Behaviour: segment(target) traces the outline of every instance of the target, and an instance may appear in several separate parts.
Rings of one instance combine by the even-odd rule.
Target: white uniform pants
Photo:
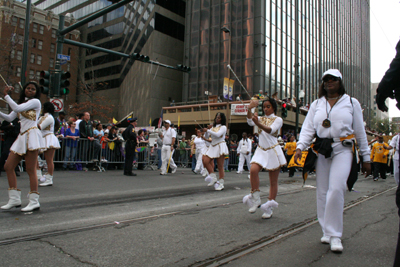
[[[178,167],[176,165],[171,155],[172,152],[172,156],[174,152],[173,150],[171,153],[171,146],[169,146],[163,145],[161,153],[162,163],[161,169],[161,173],[165,174],[167,170],[168,163],[171,156],[170,167],[170,168],[174,169]]]
[[[351,168],[353,156],[351,148],[341,146],[334,147],[334,156],[331,158],[325,158],[325,156],[320,154],[318,157],[316,165],[316,176],[317,188],[316,192],[317,196],[317,213],[319,222],[322,228],[323,234],[325,236],[341,237],[343,230],[343,221],[344,197],[347,187],[347,181]]]
[[[204,168],[202,160],[203,155],[202,152],[203,152],[202,149],[196,149],[196,161],[197,159],[195,170],[196,173],[202,173]]]
[[[399,185],[399,160],[397,159],[398,160],[393,159],[394,176],[394,178],[396,182],[397,185]]]
[[[239,160],[238,171],[241,172],[243,171],[244,162],[246,161],[248,169],[250,172],[250,167],[251,153],[248,154],[248,155],[241,153],[240,152]]]

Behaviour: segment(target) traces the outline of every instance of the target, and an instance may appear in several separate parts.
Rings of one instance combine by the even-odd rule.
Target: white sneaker
[[[239,174],[242,174],[242,171],[238,171],[235,173]]]
[[[252,213],[256,212],[257,208],[260,207],[261,203],[260,195],[260,191],[257,191],[255,192],[245,196],[243,199],[243,203],[248,205],[249,207],[249,212]]]
[[[215,190],[218,191],[222,191],[224,188],[224,179],[219,179],[218,182],[217,181],[214,185]]]
[[[321,243],[326,244],[330,244],[330,238],[331,240],[330,236],[326,236],[324,235],[321,239]]]
[[[213,186],[217,181],[217,179],[215,173],[213,173],[209,175],[205,178],[206,183],[207,182],[208,182],[207,186]]]
[[[338,237],[331,237],[330,242],[330,247],[331,251],[336,252],[341,252],[343,251],[343,247],[341,241],[342,240]]]
[[[172,169],[171,173],[174,174],[172,173],[176,173],[177,169],[177,166],[176,168]]]
[[[248,175],[248,179],[250,179],[250,175]]]

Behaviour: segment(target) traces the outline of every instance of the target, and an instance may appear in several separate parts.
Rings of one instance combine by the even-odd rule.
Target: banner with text
[[[228,93],[229,87],[228,89],[229,85],[229,80],[228,78],[224,78],[223,91],[223,95],[225,99],[228,99],[229,91]]]
[[[231,104],[231,115],[247,115],[248,108],[249,104]]]
[[[235,80],[231,79],[229,81],[229,100],[231,100],[232,102],[233,96],[233,87]]]

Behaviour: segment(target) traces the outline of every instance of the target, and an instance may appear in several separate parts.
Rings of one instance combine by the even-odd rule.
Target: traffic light
[[[138,53],[134,53],[131,55],[131,59],[138,60],[144,62],[149,62],[150,60],[151,59],[147,56],[142,55]]]
[[[41,93],[46,94],[50,93],[49,92],[50,83],[51,79],[50,77],[51,75],[49,71],[41,71],[40,74],[39,84],[41,85]]]
[[[287,116],[287,105],[288,104],[284,103],[282,105],[282,111],[281,112],[282,118],[286,118]]]
[[[191,70],[191,68],[187,66],[180,64],[178,64],[177,67],[177,69],[184,72],[188,72],[188,74]]]
[[[69,94],[69,91],[68,86],[70,85],[70,81],[68,80],[71,76],[70,72],[68,72],[62,71],[60,74],[60,93],[61,95],[65,95]]]
[[[258,116],[262,116],[263,114],[263,101],[259,101],[258,104]]]

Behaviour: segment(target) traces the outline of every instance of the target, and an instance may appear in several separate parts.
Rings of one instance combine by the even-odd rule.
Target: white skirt
[[[44,143],[44,149],[41,151],[46,151],[48,149],[52,149],[52,148],[56,149],[60,149],[60,144],[58,138],[53,134],[47,134],[47,135],[43,137]]]
[[[278,169],[286,165],[286,159],[282,150],[280,146],[279,145],[267,150],[264,150],[259,147],[258,146],[251,160],[251,164],[255,163],[259,165],[263,168],[269,171],[273,171]]]
[[[229,155],[229,152],[225,141],[223,141],[215,145],[210,145],[208,149],[205,154],[207,156],[210,158],[218,158],[223,155]]]
[[[12,151],[12,152],[21,156],[25,155],[29,149],[30,152],[31,151],[39,150],[44,148],[44,144],[41,132],[38,128],[34,128],[21,135],[21,132],[9,150]]]

